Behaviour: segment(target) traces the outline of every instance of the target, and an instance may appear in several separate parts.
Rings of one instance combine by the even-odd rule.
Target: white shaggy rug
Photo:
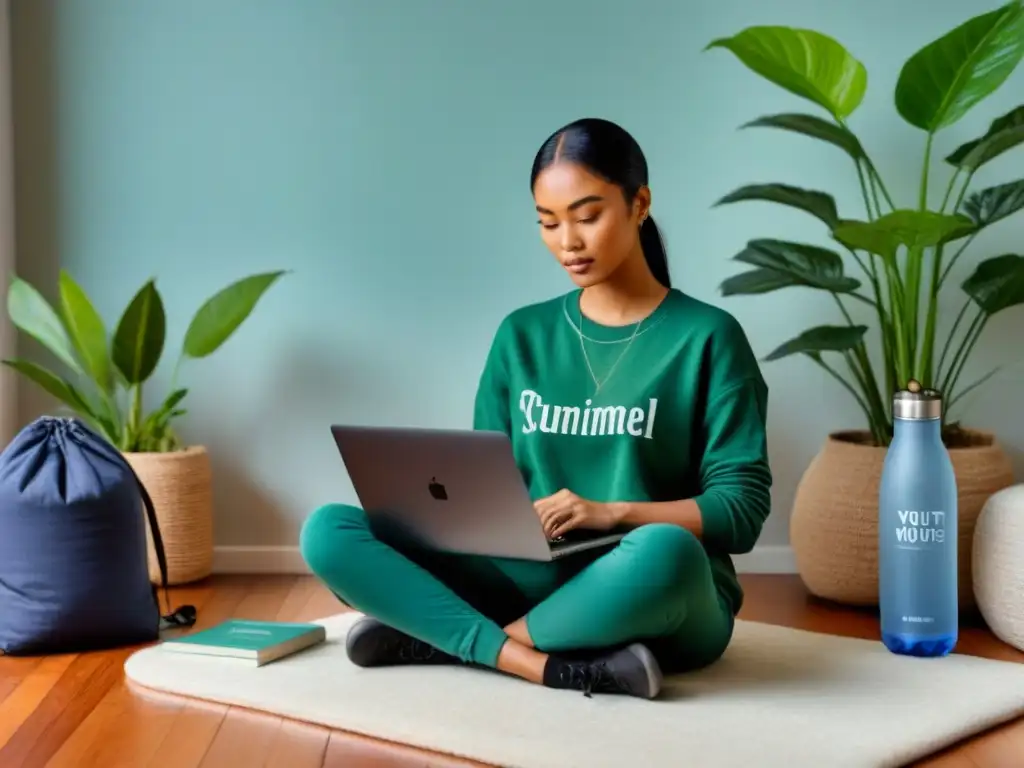
[[[502,766],[548,768],[694,765],[703,768],[792,768],[799,766],[866,768],[900,766],[1024,712],[1024,665],[957,655],[931,660],[893,656],[878,642],[838,637],[743,621],[738,622],[732,644],[720,662],[695,674],[668,679],[660,699],[652,701],[548,689],[491,671],[456,667],[357,668],[347,660],[343,644],[347,630],[361,615],[351,612],[319,620],[329,630],[326,644],[259,668],[228,659],[169,653],[154,645],[133,654],[124,665],[129,679],[151,689],[241,706]]]

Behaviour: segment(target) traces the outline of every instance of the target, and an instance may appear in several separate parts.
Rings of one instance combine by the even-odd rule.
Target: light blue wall
[[[923,146],[921,136],[898,119],[890,96],[904,57],[987,4],[949,0],[698,0],[653,2],[412,0],[93,0],[61,3],[15,0],[20,270],[32,279],[51,279],[58,262],[83,282],[111,324],[142,281],[156,275],[170,315],[169,338],[177,344],[191,313],[208,294],[248,272],[283,267],[295,272],[273,289],[250,322],[214,358],[187,366],[182,379],[192,388],[183,433],[214,451],[217,475],[217,541],[223,545],[294,544],[302,517],[319,502],[355,499],[328,433],[332,421],[466,427],[479,370],[495,326],[507,311],[570,287],[537,237],[527,184],[532,153],[552,128],[583,114],[619,120],[638,137],[652,164],[653,212],[664,228],[677,285],[736,313],[760,355],[810,325],[838,318],[830,298],[799,290],[756,299],[721,299],[716,286],[739,267],[728,260],[750,237],[775,236],[828,244],[823,230],[809,217],[762,204],[712,209],[715,199],[745,182],[780,181],[832,191],[845,215],[862,216],[857,180],[846,157],[830,147],[772,131],[736,131],[740,124],[762,114],[814,108],[756,78],[724,51],[701,53],[707,41],[759,22],[809,26],[835,35],[864,60],[870,72],[868,98],[853,122],[898,197],[911,201]],[[776,509],[762,543],[785,544],[788,511],[800,473],[831,429],[861,425],[860,415],[844,391],[807,361],[796,359],[764,366],[771,389],[771,452],[777,480]],[[1020,459],[1024,438],[1019,369],[986,387],[968,414],[973,425],[996,429]],[[940,153],[982,132],[993,117],[1024,99],[1024,69],[1001,93],[939,139]],[[996,321],[978,350],[978,369],[1009,356],[1020,312]],[[1024,247],[1020,217],[979,238],[974,255]],[[1007,180],[1024,174],[1024,151],[996,165],[979,182]],[[21,411],[26,420],[48,404],[26,391]],[[157,385],[166,385],[173,359],[158,371]]]

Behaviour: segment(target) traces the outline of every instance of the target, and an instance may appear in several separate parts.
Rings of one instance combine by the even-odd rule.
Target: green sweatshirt
[[[513,311],[499,326],[482,372],[475,404],[474,429],[502,431],[510,437],[517,463],[534,500],[566,488],[585,498],[598,502],[695,500],[701,510],[704,546],[710,557],[719,590],[737,613],[744,599],[730,555],[750,552],[770,511],[771,474],[766,445],[767,388],[745,334],[729,313],[674,289],[640,326],[612,327],[597,324],[579,314],[579,290]]]

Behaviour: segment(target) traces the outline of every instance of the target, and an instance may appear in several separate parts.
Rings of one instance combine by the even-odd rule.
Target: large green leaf
[[[1019,211],[1024,209],[1024,179],[998,185],[978,191],[969,196],[963,206],[964,211],[976,224],[979,228],[986,227]]]
[[[112,389],[111,365],[107,334],[103,320],[84,291],[66,270],[60,270],[59,285],[61,308],[65,326],[86,369],[99,389],[105,393],[110,393]]]
[[[79,415],[91,421],[95,420],[95,415],[82,394],[71,384],[37,363],[21,359],[5,359],[0,362],[25,376],[53,396],[69,407]]]
[[[750,69],[781,88],[818,104],[839,120],[849,117],[861,103],[867,87],[867,73],[863,64],[855,58],[836,40],[816,31],[783,26],[752,26],[733,36],[714,40],[704,49],[723,48],[730,51]]]
[[[957,122],[976,104],[998,89],[1014,70],[1024,55],[1024,1],[1014,0],[997,9],[972,18],[923,48],[907,60],[900,73],[895,92],[895,102],[898,113],[911,125],[931,133]]]
[[[874,226],[874,222],[850,219],[843,221],[833,229],[832,235],[834,239],[853,250],[861,250],[880,256],[889,261],[894,260],[899,247],[899,242],[887,231]]]
[[[806,354],[812,357],[818,357],[824,352],[844,352],[854,349],[860,342],[868,329],[866,325],[849,326],[840,326],[824,325],[812,328],[785,342],[765,357],[765,361],[774,361],[795,354]]]
[[[24,376],[65,405],[83,421],[111,443],[117,445],[118,434],[116,425],[109,417],[93,408],[86,396],[73,385],[39,364],[25,359],[5,359],[0,362]]]
[[[737,189],[718,200],[716,205],[745,201],[757,201],[778,203],[802,210],[818,218],[831,228],[837,224],[839,220],[835,202],[832,196],[823,192],[805,189],[780,183],[752,184]]]
[[[1011,307],[1024,304],[1024,256],[1013,254],[1005,254],[1000,256],[993,257],[979,263],[972,275],[963,282],[962,288],[978,305],[989,316]]]
[[[114,335],[113,348],[113,361],[129,385],[141,384],[150,377],[158,364],[163,352],[166,335],[166,318],[163,303],[154,281],[150,279],[136,294],[122,316]]]
[[[976,229],[975,223],[961,214],[948,215],[930,211],[901,209],[889,213],[871,222],[856,220],[845,220],[832,230],[835,239],[853,249],[861,249],[888,259],[893,259],[901,246],[909,249],[922,249],[947,243],[966,236]]]
[[[975,171],[983,165],[1024,142],[1024,104],[993,121],[986,133],[980,138],[964,143],[946,158],[947,162],[969,172]]]
[[[756,127],[767,127],[790,131],[832,144],[840,148],[856,160],[865,158],[866,154],[858,138],[847,128],[813,115],[798,113],[781,113],[761,117],[744,124],[741,128]]]
[[[855,290],[861,285],[857,279],[844,275],[842,258],[833,251],[802,243],[767,239],[751,240],[733,259],[757,267],[770,269],[788,277],[791,285],[810,287],[838,293],[847,293]]]
[[[200,307],[186,331],[183,346],[184,354],[194,358],[200,358],[212,354],[230,337],[251,313],[259,300],[277,279],[286,274],[286,269],[243,278],[218,292]]]
[[[789,275],[770,268],[757,268],[730,277],[721,283],[720,290],[723,296],[742,295],[759,295],[794,286],[799,284]]]
[[[72,343],[60,318],[46,299],[29,283],[15,276],[9,285],[7,301],[7,311],[13,325],[39,342],[74,372],[81,373],[81,367],[75,356]]]

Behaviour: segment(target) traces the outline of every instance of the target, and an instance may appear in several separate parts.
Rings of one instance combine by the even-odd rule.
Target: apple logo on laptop
[[[437,500],[447,500],[448,498],[447,492],[445,486],[434,478],[433,477],[428,485],[428,491],[433,498]]]

